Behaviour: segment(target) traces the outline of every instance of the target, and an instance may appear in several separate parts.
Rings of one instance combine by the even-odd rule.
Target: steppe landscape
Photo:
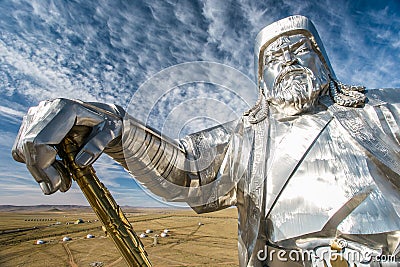
[[[111,239],[107,237],[95,215],[89,207],[75,206],[46,206],[24,207],[1,206],[0,213],[0,267],[31,266],[92,266],[96,267],[105,266],[127,266],[116,249]],[[228,209],[218,212],[199,215],[189,209],[142,209],[123,207],[124,212],[138,235],[148,230],[152,230],[147,237],[141,238],[153,266],[238,266],[237,245],[237,214],[236,209]],[[160,237],[161,233],[167,229],[168,233],[166,237]],[[63,237],[70,237],[70,241],[63,241]],[[44,244],[37,244],[37,240],[42,240]],[[159,235],[155,244],[154,235]],[[76,223],[80,218],[84,223]],[[95,238],[86,238],[91,235]]]

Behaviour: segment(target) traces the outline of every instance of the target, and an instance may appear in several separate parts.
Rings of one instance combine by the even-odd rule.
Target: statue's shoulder
[[[382,88],[378,89],[372,89],[366,90],[366,94],[368,101],[367,103],[371,105],[387,104],[400,105],[400,88]]]
[[[347,131],[352,138],[362,147],[367,151],[369,156],[375,158],[385,172],[394,172],[397,180],[400,173],[400,153],[400,118],[399,114],[400,108],[400,89],[374,89],[366,91],[366,95],[368,100],[366,104],[363,108],[356,108],[342,107],[335,104],[328,107],[334,116]]]

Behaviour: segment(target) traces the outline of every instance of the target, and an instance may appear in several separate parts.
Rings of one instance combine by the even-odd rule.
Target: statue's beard
[[[275,80],[273,88],[267,92],[267,100],[280,111],[287,115],[294,115],[302,113],[309,110],[313,107],[321,92],[321,79],[317,79],[310,69],[300,66],[293,65],[295,66],[290,66],[282,70]]]

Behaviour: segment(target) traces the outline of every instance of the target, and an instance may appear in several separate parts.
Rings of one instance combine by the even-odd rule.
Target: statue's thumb
[[[75,161],[79,166],[84,167],[90,165],[95,162],[102,153],[107,145],[116,137],[116,131],[115,127],[110,126],[103,122],[94,127],[90,135],[86,140],[85,144],[75,157]]]

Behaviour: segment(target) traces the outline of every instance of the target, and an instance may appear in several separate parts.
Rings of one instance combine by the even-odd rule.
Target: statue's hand
[[[71,178],[62,162],[56,158],[57,152],[55,146],[59,144],[67,134],[73,138],[78,144],[80,149],[75,158],[76,163],[82,167],[92,164],[101,154],[106,146],[121,134],[122,122],[124,111],[118,106],[95,103],[85,103],[78,101],[63,99],[58,99],[50,101],[42,101],[39,106],[30,108],[26,116],[24,116],[22,124],[12,150],[12,155],[15,160],[26,164],[28,169],[32,175],[39,184],[44,194],[51,194],[59,190],[63,192],[67,191],[71,185]]]

